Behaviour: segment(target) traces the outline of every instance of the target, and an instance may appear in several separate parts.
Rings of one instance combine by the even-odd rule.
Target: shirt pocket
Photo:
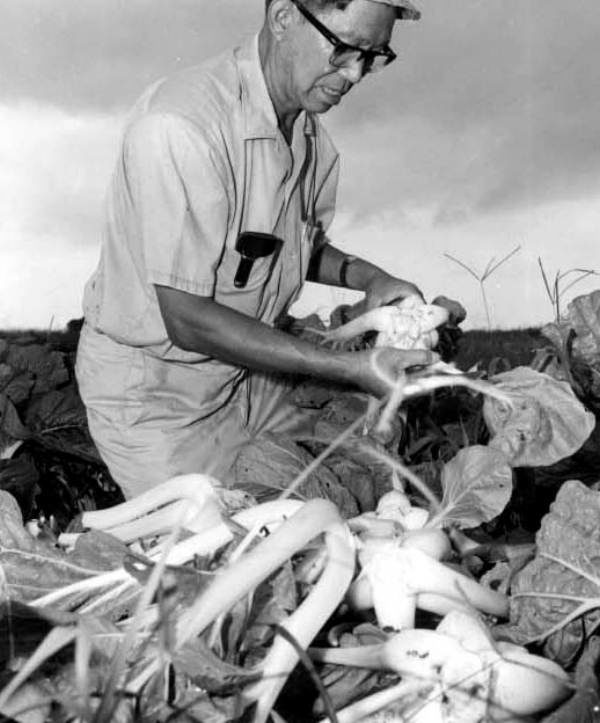
[[[266,286],[276,269],[278,260],[278,253],[274,252],[268,256],[256,259],[253,262],[245,286],[238,288],[242,292],[246,291],[251,292],[258,291]],[[237,270],[237,264],[232,276],[232,286],[233,284],[233,279]]]
[[[252,260],[250,269],[245,285],[240,287],[235,287],[234,280],[243,259],[242,255],[234,248],[226,248],[223,257],[220,270],[221,280],[224,286],[233,289],[238,289],[243,292],[245,290],[253,290],[262,287],[273,273],[280,255],[282,243],[280,242],[270,254]]]

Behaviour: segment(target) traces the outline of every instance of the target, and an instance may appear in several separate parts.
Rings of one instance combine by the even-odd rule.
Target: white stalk
[[[343,522],[340,520],[330,525],[325,535],[328,558],[324,571],[309,595],[291,616],[282,624],[296,640],[302,648],[306,648],[340,603],[354,572],[354,548],[350,534]],[[257,703],[254,718],[255,723],[263,723],[267,718],[273,704],[288,677],[297,663],[298,657],[296,650],[279,635],[274,641],[261,667],[263,676],[261,680],[244,693],[245,700]]]
[[[65,599],[72,595],[80,593],[91,593],[98,590],[132,578],[124,569],[120,568],[119,569],[99,574],[71,584],[53,591],[28,603],[34,607],[45,607],[58,604],[60,600]]]
[[[550,710],[567,698],[575,686],[571,682],[568,675],[556,663],[540,656],[530,654],[524,649],[519,649],[516,645],[513,649],[500,652],[501,662],[496,666],[497,672],[494,690],[494,699],[498,707],[503,711],[522,716],[535,714],[541,711]]]
[[[505,392],[493,384],[484,381],[472,379],[458,375],[431,375],[408,381],[403,389],[405,398],[416,396],[430,392],[440,388],[460,386],[496,399],[508,405],[512,408],[514,405],[514,400]]]
[[[169,554],[168,565],[182,565],[197,556],[211,555],[219,548],[233,540],[234,536],[230,526],[223,522],[208,530],[189,537],[177,544]],[[298,500],[287,500],[275,500],[257,505],[239,512],[232,517],[233,522],[248,530],[267,528],[282,522],[296,513],[304,503]],[[149,558],[154,559],[160,555],[162,545],[158,545],[150,551]]]
[[[325,331],[317,329],[309,329],[324,337],[328,341],[340,342],[348,340],[363,334],[369,331],[386,332],[392,329],[395,321],[400,316],[398,306],[384,306],[373,309],[334,329],[329,331]]]
[[[222,521],[220,513],[214,506],[209,504],[199,509],[185,499],[178,499],[156,510],[147,513],[128,522],[105,528],[105,532],[114,536],[127,544],[137,540],[167,534],[174,526],[178,520],[182,520],[182,528],[195,533],[207,529]]]
[[[180,618],[177,625],[176,635],[178,648],[191,638],[200,634],[214,619],[218,614],[228,610],[316,536],[328,529],[331,525],[340,521],[339,512],[335,504],[323,499],[314,499],[305,502],[297,512],[257,546],[218,575],[213,583]],[[351,574],[355,571],[353,560]]]
[[[215,576],[214,581],[180,617],[176,626],[175,650],[205,630],[219,615],[227,611],[315,537],[333,527],[331,535],[331,545],[336,544],[334,533],[340,534],[338,526],[346,528],[339,515],[338,507],[325,499],[314,499],[302,504],[302,508],[252,550]],[[334,564],[336,572],[325,578],[324,587],[332,578],[336,584],[336,590],[327,589],[327,596],[319,594],[319,606],[323,605],[322,614],[328,616],[338,604],[354,572],[354,549],[352,545],[342,563],[345,582],[337,577],[339,561],[330,559],[327,568]],[[129,685],[128,689],[135,692],[157,671],[157,663],[154,659]],[[318,618],[318,611],[313,612],[310,620]],[[307,628],[311,621],[304,621]]]
[[[82,524],[88,528],[107,530],[145,515],[149,512],[179,499],[185,499],[191,501],[200,509],[209,499],[218,505],[218,500],[215,489],[222,485],[217,479],[204,474],[187,474],[174,477],[127,501],[104,510],[83,512]]]
[[[103,595],[102,600],[106,602],[126,592],[128,586],[133,591],[141,587],[137,580],[124,569],[118,569],[98,574],[54,591],[34,600],[29,604],[36,606],[56,605],[77,593],[91,593],[111,586]],[[190,537],[174,545],[167,555],[167,564],[171,566],[185,564],[197,556],[209,555],[232,540],[234,536],[230,528],[224,523],[220,523],[214,527],[204,532]],[[290,517],[305,504],[297,500],[276,500],[251,507],[238,513],[232,517],[233,521],[244,528],[249,529],[256,525],[268,527]],[[148,556],[153,561],[158,561],[164,550],[164,545],[156,545]],[[96,606],[96,601],[92,601],[87,604],[92,608]]]
[[[370,716],[402,699],[417,697],[424,698],[431,689],[431,684],[413,680],[404,680],[397,684],[366,697],[337,712],[336,716],[338,723],[360,723],[367,720]],[[319,723],[331,723],[331,719],[324,719]],[[414,719],[410,718],[411,723],[414,723]],[[383,716],[381,720],[387,720]]]
[[[89,602],[77,611],[81,614],[92,614],[106,606],[116,599],[119,599],[120,604],[124,603],[129,599],[133,599],[140,591],[141,584],[136,579],[129,576],[129,579],[125,580],[115,587]],[[128,592],[128,597],[125,597]]]
[[[439,680],[440,670],[450,658],[465,652],[460,643],[447,635],[429,629],[406,629],[395,634],[383,643],[379,644],[342,648],[312,648],[308,651],[313,660],[323,663],[329,663],[376,670],[389,670],[404,676],[410,676],[433,684]]]
[[[430,594],[425,599],[430,609],[439,604],[439,608],[431,611],[444,614],[454,607],[455,600],[460,609],[470,606],[497,617],[507,617],[509,604],[506,596],[483,586],[470,578],[448,567],[417,548],[403,547],[390,541],[364,550],[359,553],[363,567],[360,577],[350,586],[346,600],[351,606],[358,608],[374,607],[379,625],[396,629],[414,626],[414,611],[422,594]]]

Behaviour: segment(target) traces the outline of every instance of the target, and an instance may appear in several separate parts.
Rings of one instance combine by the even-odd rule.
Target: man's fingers
[[[421,300],[425,301],[424,295],[418,286],[410,282],[403,281],[400,288],[400,293],[397,298],[401,300],[411,296],[415,295],[421,298]]]
[[[409,289],[405,295],[405,299],[408,296],[412,295],[416,295],[421,298],[422,301],[425,302],[425,298],[423,293],[416,285],[412,284],[411,283]]]
[[[387,395],[390,391],[403,377],[403,371],[409,367],[418,366],[427,366],[440,360],[439,354],[428,350],[420,349],[402,350],[384,346],[374,348],[368,351],[366,357],[364,352],[350,352],[357,355],[357,360],[363,360],[367,362],[363,367],[363,384],[358,383],[369,393],[379,397]]]
[[[398,358],[402,369],[414,366],[423,366],[432,364],[440,360],[439,354],[430,350],[415,349],[411,350],[406,350],[398,351]]]

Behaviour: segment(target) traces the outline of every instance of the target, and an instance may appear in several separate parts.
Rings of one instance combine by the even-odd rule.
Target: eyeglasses
[[[334,46],[328,63],[333,67],[340,68],[348,67],[357,62],[363,62],[363,74],[376,72],[388,65],[397,57],[393,50],[387,46],[380,50],[364,49],[344,42],[323,24],[297,0],[290,0],[313,27]]]

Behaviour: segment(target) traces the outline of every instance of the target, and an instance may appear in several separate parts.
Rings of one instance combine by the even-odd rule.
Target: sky
[[[574,268],[600,270],[600,16],[596,0],[414,0],[423,13],[420,22],[397,22],[392,43],[399,59],[379,75],[366,78],[338,106],[322,117],[341,155],[341,172],[337,213],[330,235],[338,247],[373,261],[395,275],[416,282],[429,300],[440,293],[462,302],[468,313],[465,329],[488,325],[480,284],[457,260],[480,276],[490,261],[520,249],[484,282],[492,328],[511,328],[543,324],[554,317],[542,280],[539,259],[550,279]],[[195,64],[256,32],[262,20],[263,0],[0,0],[0,328],[58,328],[81,314],[82,287],[98,261],[104,198],[113,168],[127,111],[147,84],[179,68]],[[357,296],[309,284],[294,311],[297,315],[320,312]],[[564,294],[563,302],[600,286],[600,277],[591,276]]]

